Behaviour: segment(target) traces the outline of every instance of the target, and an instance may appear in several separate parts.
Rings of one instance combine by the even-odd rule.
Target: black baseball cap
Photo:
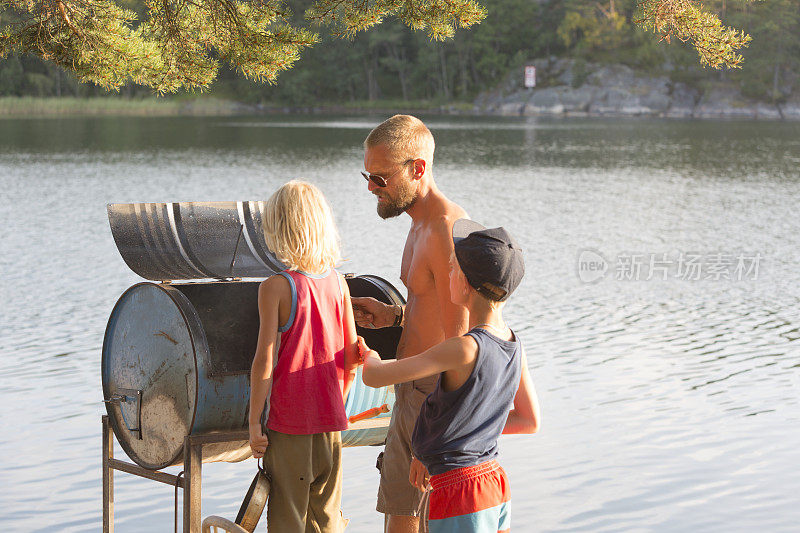
[[[472,220],[460,219],[453,224],[453,239],[456,258],[470,285],[477,291],[489,299],[495,301],[505,301],[518,286],[524,274],[524,263],[521,247],[505,229],[501,227],[488,229]]]

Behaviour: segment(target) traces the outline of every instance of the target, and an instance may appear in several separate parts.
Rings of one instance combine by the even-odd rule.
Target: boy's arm
[[[502,433],[507,434],[535,433],[539,428],[541,422],[539,405],[537,395],[527,365],[527,359],[525,355],[524,349],[521,349],[522,367],[520,382],[517,392],[514,398],[513,408],[510,412],[506,423]]]
[[[363,380],[366,385],[373,387],[378,387],[405,382],[435,375],[473,362],[477,355],[477,345],[471,336],[450,338],[417,355],[398,360],[383,361],[374,350],[368,348],[362,338],[358,339],[359,349],[364,358]]]
[[[350,388],[355,378],[359,361],[356,329],[351,298],[348,286],[342,275],[338,274],[341,278],[341,283],[344,299],[344,321],[343,325],[344,335],[344,371],[343,394],[343,400],[346,400]]]
[[[261,283],[259,287],[258,298],[259,315],[260,319],[259,332],[256,350],[251,368],[250,383],[249,428],[251,449],[255,458],[261,458],[268,445],[268,441],[261,425],[261,417],[272,385],[273,359],[277,342],[281,289],[288,289],[288,283],[280,276],[274,276]]]

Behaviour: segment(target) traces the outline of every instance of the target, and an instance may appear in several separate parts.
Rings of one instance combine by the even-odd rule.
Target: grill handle
[[[142,439],[141,426],[141,419],[142,391],[133,389],[124,389],[120,388],[119,393],[111,395],[108,399],[104,399],[103,403],[118,405],[124,422],[127,429],[136,435],[140,440]]]

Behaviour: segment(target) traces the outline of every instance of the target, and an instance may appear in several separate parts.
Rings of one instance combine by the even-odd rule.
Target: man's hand
[[[412,460],[410,465],[409,482],[420,491],[425,492],[431,489],[429,482],[430,480],[430,476],[424,465],[416,458],[412,456]]]
[[[258,459],[263,457],[269,444],[267,436],[263,433],[259,424],[250,426],[250,433],[249,444],[254,458]]]
[[[371,297],[352,297],[353,311],[356,324],[363,328],[377,329],[392,326],[396,317],[393,306],[385,304]]]

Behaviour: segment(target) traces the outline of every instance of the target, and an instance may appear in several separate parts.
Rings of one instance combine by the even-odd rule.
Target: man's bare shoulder
[[[467,213],[457,204],[448,201],[451,207],[432,220],[429,228],[431,237],[435,241],[438,248],[444,248],[444,250],[452,250],[452,231],[454,223],[459,219],[468,217]]]
[[[441,211],[437,219],[438,224],[442,224],[446,225],[447,229],[451,230],[454,222],[461,218],[468,218],[467,212],[459,205],[443,196],[442,198]]]
[[[447,233],[451,232],[454,222],[459,219],[468,217],[466,211],[457,204],[440,193],[433,204],[432,202],[425,224],[430,231]]]
[[[452,241],[452,228],[456,220],[468,217],[466,211],[457,204],[440,195],[421,227],[425,237],[421,242],[422,248],[434,257],[433,261],[437,263],[443,261],[445,265],[453,248]]]

